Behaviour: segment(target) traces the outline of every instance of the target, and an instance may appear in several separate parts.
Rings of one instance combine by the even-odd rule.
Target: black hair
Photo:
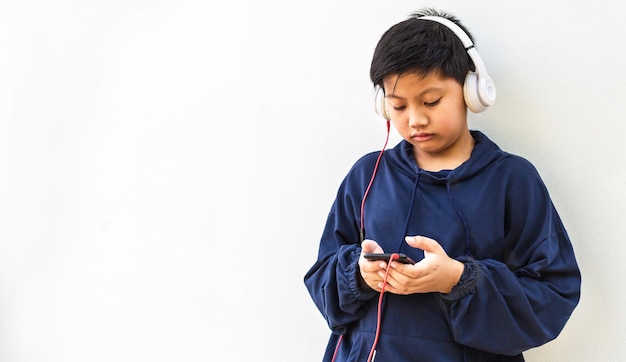
[[[473,37],[457,18],[447,13],[430,8],[425,8],[414,13],[407,19],[389,28],[382,36],[375,49],[370,70],[370,77],[375,87],[383,88],[383,81],[388,76],[396,74],[414,73],[424,75],[437,71],[444,77],[454,78],[459,84],[463,85],[467,72],[475,70],[473,63],[459,38],[445,25],[433,21],[417,20],[423,16],[437,16],[445,18],[453,22],[463,29],[473,42]]]

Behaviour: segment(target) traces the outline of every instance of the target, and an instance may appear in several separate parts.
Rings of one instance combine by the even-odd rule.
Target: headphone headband
[[[456,24],[450,20],[442,17],[436,16],[422,16],[416,18],[419,20],[428,20],[437,22],[444,25],[454,32],[456,36],[460,39],[464,46],[466,50],[474,46],[474,45],[470,37]]]
[[[471,39],[465,31],[459,26],[450,20],[439,16],[424,16],[416,18],[419,20],[425,20],[437,22],[445,26],[453,32],[462,43],[475,67],[475,72],[469,72],[465,80],[464,89],[465,98],[468,108],[476,113],[480,112],[484,110],[495,103],[496,95],[496,89],[493,81],[488,74],[485,66]]]

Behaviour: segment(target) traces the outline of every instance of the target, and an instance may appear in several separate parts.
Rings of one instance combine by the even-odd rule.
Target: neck
[[[430,153],[414,148],[415,158],[419,167],[424,170],[434,172],[445,170],[451,170],[455,169],[469,159],[473,150],[475,141],[468,130],[463,136],[459,138],[455,144],[447,149],[443,152],[434,153]]]

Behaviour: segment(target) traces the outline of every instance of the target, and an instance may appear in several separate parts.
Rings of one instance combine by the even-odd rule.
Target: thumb
[[[405,236],[405,240],[409,246],[423,250],[426,252],[438,252],[442,249],[439,243],[435,240],[427,237],[421,236]]]
[[[382,252],[382,250],[376,241],[369,239],[365,239],[361,244],[362,251],[365,253],[380,252]]]

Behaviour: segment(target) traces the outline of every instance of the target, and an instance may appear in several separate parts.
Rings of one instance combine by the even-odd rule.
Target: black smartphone
[[[364,258],[371,261],[380,261],[380,260],[388,262],[393,254],[398,254],[399,258],[393,260],[406,264],[415,264],[415,262],[411,258],[406,255],[402,253],[364,253]]]

